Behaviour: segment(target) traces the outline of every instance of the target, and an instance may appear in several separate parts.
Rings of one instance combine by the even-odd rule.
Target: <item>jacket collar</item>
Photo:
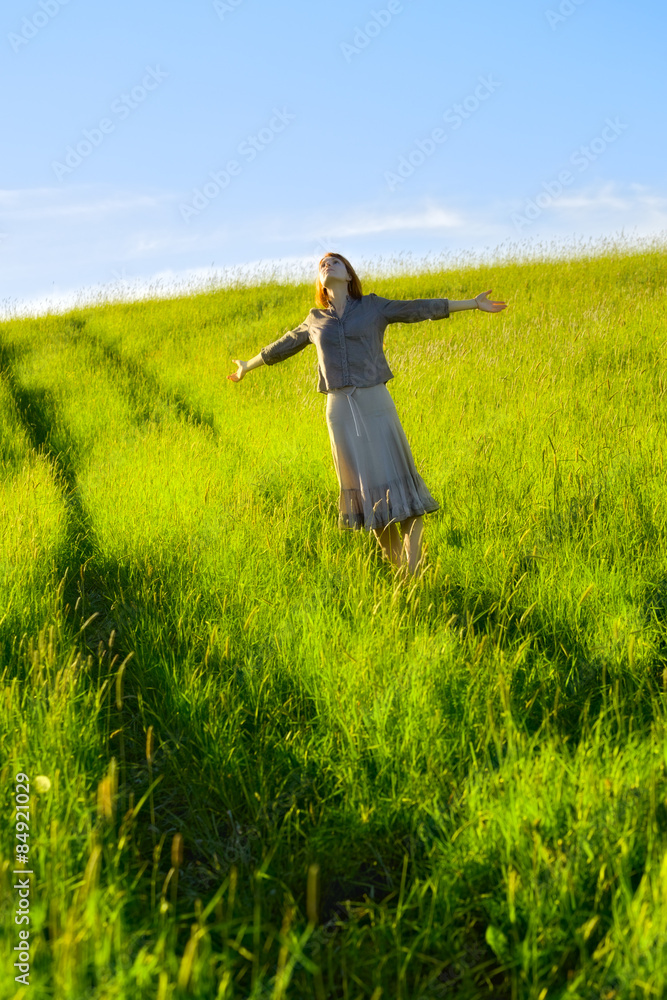
[[[356,303],[362,300],[355,299],[348,295],[344,308],[343,312],[341,315],[341,319],[352,306],[355,302]],[[333,315],[338,316],[338,315],[332,303],[327,308],[327,312],[333,313]]]

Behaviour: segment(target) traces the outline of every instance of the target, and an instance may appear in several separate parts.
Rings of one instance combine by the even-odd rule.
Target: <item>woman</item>
[[[339,527],[373,531],[388,561],[414,575],[421,560],[423,515],[440,509],[416,469],[412,453],[386,384],[393,377],[383,352],[384,330],[389,323],[449,318],[450,312],[476,308],[489,312],[500,312],[507,304],[488,300],[489,291],[470,300],[456,301],[445,299],[389,300],[373,294],[363,295],[359,279],[348,260],[338,253],[327,253],[320,262],[316,287],[316,304],[302,324],[266,347],[248,362],[234,359],[238,371],[227,378],[238,383],[248,372],[264,364],[273,365],[294,355],[313,342],[318,354],[319,391],[327,394],[326,416],[335,468],[339,483]]]

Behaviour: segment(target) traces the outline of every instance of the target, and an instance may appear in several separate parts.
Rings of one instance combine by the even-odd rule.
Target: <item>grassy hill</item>
[[[531,1000],[657,997],[667,984],[667,489],[665,471],[667,399],[667,253],[651,250],[547,261],[517,261],[369,280],[363,290],[394,298],[468,298],[489,288],[509,305],[499,316],[464,312],[444,321],[388,326],[384,348],[396,379],[388,383],[421,474],[442,509],[424,519],[428,566],[422,579],[399,583],[369,535],[337,531],[337,486],[312,348],[233,384],[231,358],[247,358],[302,321],[314,302],[314,285],[238,287],[175,299],[111,304],[0,324],[0,652],[0,758],[3,997],[384,1000],[492,997]],[[30,880],[30,989],[15,982],[18,892],[14,885],[26,846]],[[29,778],[29,821],[15,828],[17,777]]]

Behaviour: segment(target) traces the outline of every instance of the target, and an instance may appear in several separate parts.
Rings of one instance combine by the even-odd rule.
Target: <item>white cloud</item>
[[[571,230],[575,227],[578,233],[606,235],[621,228],[634,230],[639,237],[663,231],[667,226],[667,196],[637,182],[622,184],[613,180],[590,185],[579,190],[565,190],[559,195],[552,196],[550,203],[544,207],[532,228],[562,230],[564,226]],[[513,212],[523,213],[528,199],[521,202],[513,201],[505,210],[506,219]],[[539,201],[539,196],[532,198]]]
[[[630,184],[625,192],[618,183],[608,182],[597,189],[591,188],[561,196],[553,206],[556,211],[574,209],[595,216],[601,211],[606,212],[624,213],[630,219],[651,227],[659,228],[667,224],[667,197],[653,193],[644,185]]]
[[[426,234],[462,237],[466,243],[493,240],[501,241],[515,235],[515,229],[509,222],[512,211],[522,211],[525,201],[497,199],[464,210],[434,198],[424,203],[402,211],[359,208],[333,219],[312,220],[300,229],[298,235],[308,240],[321,240],[323,234],[331,240],[397,233]],[[536,230],[562,232],[564,223],[573,235],[589,235],[593,230],[602,237],[622,227],[635,227],[640,235],[659,231],[667,227],[667,197],[643,185],[635,183],[624,185],[610,181],[579,190],[566,191],[542,212]],[[277,228],[285,240],[293,238],[295,229],[288,230],[284,221]]]
[[[51,188],[0,190],[0,207],[3,217],[18,221],[60,218],[94,219],[115,214],[154,209],[174,201],[175,195],[158,195],[109,193],[105,195],[96,185],[88,188],[81,186],[73,188]]]
[[[423,208],[410,210],[403,212],[370,212],[362,210],[358,212],[348,214],[332,224],[329,222],[310,231],[310,238],[317,238],[322,229],[326,229],[327,234],[339,238],[345,238],[390,232],[427,230],[463,230],[468,222],[461,213],[436,203],[432,203]]]

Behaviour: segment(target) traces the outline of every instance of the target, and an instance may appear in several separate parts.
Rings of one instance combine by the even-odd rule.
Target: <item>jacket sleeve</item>
[[[265,347],[259,352],[265,364],[272,365],[288,359],[302,350],[310,343],[309,330],[309,317],[303,323],[293,330],[286,333],[280,338]]]
[[[445,298],[435,299],[395,300],[374,296],[379,313],[387,323],[408,323],[449,318],[449,300]]]

